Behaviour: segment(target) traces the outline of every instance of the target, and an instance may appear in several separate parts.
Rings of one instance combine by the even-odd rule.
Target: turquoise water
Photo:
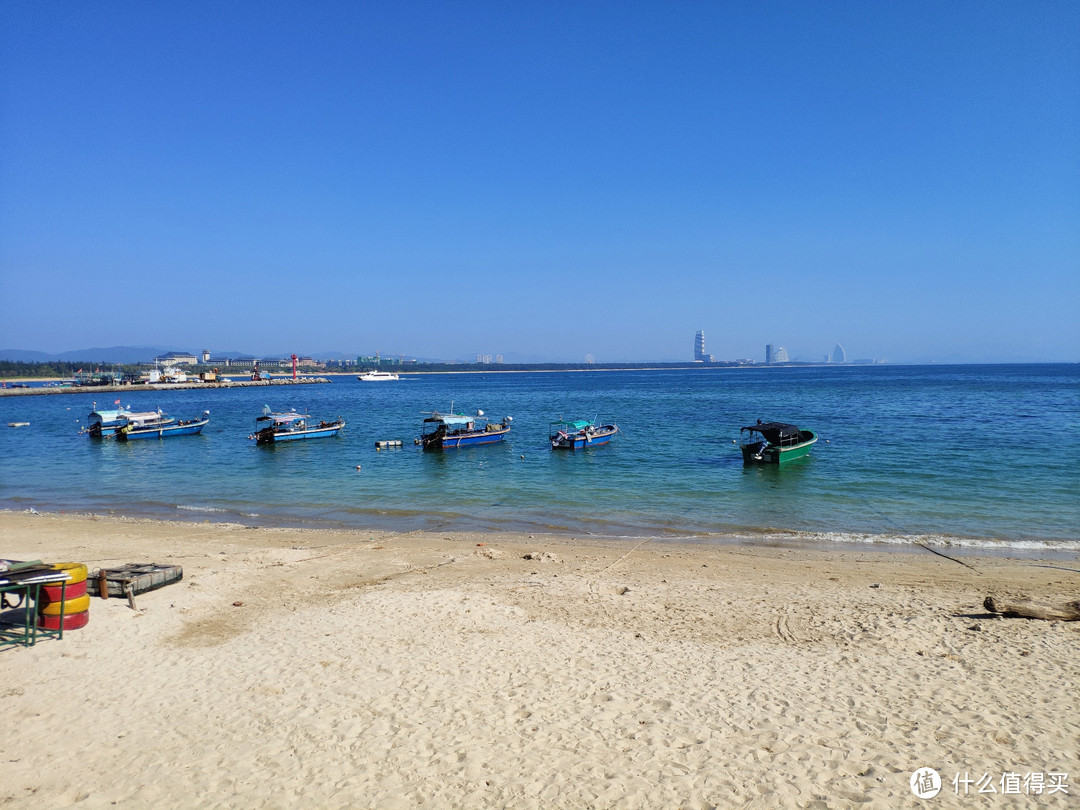
[[[1014,365],[1010,366],[869,366],[416,375],[380,384],[336,376],[330,384],[224,390],[124,391],[122,401],[138,411],[160,407],[179,419],[210,409],[212,421],[201,436],[125,443],[93,441],[77,434],[96,398],[116,395],[80,394],[0,398],[0,508],[88,512],[267,525],[318,526],[406,530],[513,530],[605,536],[947,544],[1016,548],[1080,549],[1080,485],[1075,438],[1080,436],[1080,365]],[[424,410],[445,409],[514,417],[511,439],[500,445],[426,454],[414,445]],[[739,427],[760,420],[788,421],[816,431],[821,438],[808,457],[784,466],[744,467],[737,445]],[[263,447],[247,439],[264,404],[348,420],[344,437]],[[548,422],[560,417],[614,420],[623,432],[607,447],[573,453],[548,450]],[[376,451],[376,440],[403,440],[402,449]],[[7,428],[11,421],[27,421],[30,427]]]

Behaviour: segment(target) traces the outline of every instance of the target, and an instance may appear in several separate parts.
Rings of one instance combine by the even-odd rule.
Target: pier
[[[0,388],[0,396],[13,396],[102,393],[138,391],[146,390],[211,389],[257,387],[329,383],[331,381],[324,377],[294,379],[288,378],[255,381],[251,380],[224,382],[204,382],[198,381],[178,383],[164,383],[125,385],[93,386],[58,386],[19,388]]]

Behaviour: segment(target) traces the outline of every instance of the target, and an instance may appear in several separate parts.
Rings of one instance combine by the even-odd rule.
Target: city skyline
[[[839,340],[850,357],[906,362],[1076,361],[1080,354],[1075,312],[1080,299],[1080,158],[1080,29],[1071,3],[868,6],[814,2],[780,7],[600,3],[523,8],[476,3],[373,6],[340,2],[153,5],[114,3],[0,5],[0,110],[0,346],[53,353],[94,346],[235,347],[256,354],[389,353],[449,359],[501,354],[510,362],[678,362],[688,357],[687,334],[702,328],[715,359],[759,358],[766,343],[785,347],[792,359],[820,361]]]

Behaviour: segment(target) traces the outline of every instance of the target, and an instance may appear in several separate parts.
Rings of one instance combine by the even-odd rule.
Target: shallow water
[[[210,410],[212,420],[201,436],[131,442],[96,441],[78,434],[96,398],[116,397],[99,393],[0,398],[0,508],[77,511],[247,523],[407,530],[511,530],[606,536],[714,537],[907,544],[915,542],[1013,548],[1080,549],[1080,479],[1071,438],[1080,431],[1080,365],[1005,365],[1001,366],[870,366],[412,375],[395,382],[363,383],[348,375],[326,384],[221,390],[123,391],[123,403],[139,411],[160,407],[179,419]],[[423,411],[450,409],[514,417],[510,439],[501,445],[432,453],[415,447]],[[816,431],[820,438],[808,457],[783,466],[744,467],[737,444],[740,425],[785,420]],[[343,437],[265,447],[247,439],[264,404],[275,410],[305,409],[318,419],[342,415],[348,424]],[[548,422],[562,417],[615,421],[622,432],[605,448],[553,453],[547,446]],[[403,448],[376,451],[376,440],[402,439]],[[29,421],[29,427],[7,428],[11,421]]]

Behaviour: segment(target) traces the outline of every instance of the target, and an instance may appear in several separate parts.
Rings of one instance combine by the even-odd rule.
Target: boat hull
[[[209,418],[186,424],[173,424],[156,427],[135,428],[126,430],[122,428],[116,431],[115,436],[117,440],[124,441],[151,438],[165,438],[177,436],[199,434],[209,421]]]
[[[255,437],[258,444],[274,444],[283,442],[331,437],[339,435],[344,426],[343,422],[332,426],[306,429],[293,431],[260,431]]]
[[[808,430],[800,431],[799,442],[790,446],[780,447],[770,446],[758,453],[755,444],[745,444],[741,447],[745,464],[784,464],[806,456],[817,439],[816,434]]]
[[[603,427],[588,435],[568,434],[561,434],[551,437],[552,449],[562,449],[575,450],[606,445],[614,435],[618,432],[616,427],[612,425]]]
[[[511,428],[506,427],[491,430],[471,431],[455,434],[438,435],[432,434],[421,439],[424,450],[439,450],[498,443],[503,441]]]

